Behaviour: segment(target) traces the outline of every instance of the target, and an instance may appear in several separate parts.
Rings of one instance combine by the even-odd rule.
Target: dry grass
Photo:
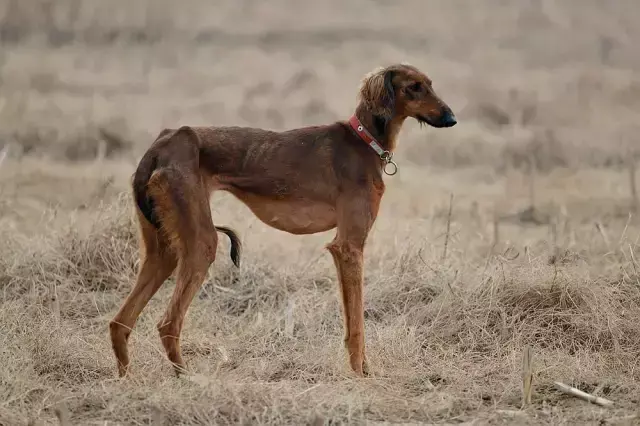
[[[267,3],[186,1],[184,7],[162,0],[4,1],[0,2],[0,152],[6,153],[0,172],[0,424],[58,423],[57,415],[75,424],[335,424],[339,423],[586,424],[637,424],[639,409],[640,309],[639,220],[630,213],[638,206],[630,180],[630,161],[637,153],[640,65],[631,40],[640,36],[636,0],[621,0],[605,7],[595,0],[501,2],[497,0],[434,2],[299,2],[276,0]],[[348,369],[342,344],[342,327],[334,266],[324,247],[333,233],[298,238],[266,227],[232,197],[217,193],[212,202],[215,221],[239,230],[246,250],[240,271],[231,266],[226,239],[221,242],[219,257],[187,316],[183,346],[193,376],[177,380],[164,357],[155,327],[174,286],[169,281],[144,311],[132,335],[132,377],[118,381],[106,327],[129,290],[137,268],[137,243],[127,182],[138,158],[161,127],[183,124],[242,124],[280,129],[344,118],[352,111],[358,79],[377,64],[406,60],[430,71],[442,96],[459,112],[460,125],[447,133],[406,125],[398,154],[399,174],[390,179],[379,217],[366,250],[366,333],[373,378],[355,379]],[[613,408],[600,408],[556,392],[555,380],[614,401]],[[533,352],[533,392],[531,404],[522,410],[522,354],[528,346]]]
[[[569,250],[564,233],[558,237],[561,255],[553,265],[546,227],[528,228],[502,223],[502,242],[493,247],[491,226],[477,228],[467,210],[473,187],[454,199],[447,259],[442,260],[449,201],[445,191],[434,185],[432,200],[411,201],[411,192],[390,191],[367,252],[366,322],[369,356],[375,377],[359,380],[351,377],[343,355],[341,321],[333,267],[322,247],[332,235],[303,238],[281,235],[256,223],[236,201],[217,196],[213,204],[222,224],[235,215],[234,226],[241,229],[247,250],[242,268],[237,272],[227,257],[227,243],[221,244],[221,255],[188,315],[183,348],[194,375],[189,379],[175,379],[163,355],[155,327],[173,287],[169,282],[145,310],[132,336],[133,376],[125,381],[117,381],[107,336],[107,324],[126,294],[135,275],[136,249],[129,198],[122,195],[83,217],[30,238],[13,238],[10,252],[3,257],[1,328],[4,364],[0,369],[5,397],[0,405],[0,420],[14,425],[34,416],[52,420],[57,402],[63,401],[75,424],[140,424],[159,416],[169,424],[362,422],[427,422],[490,421],[512,416],[511,421],[538,424],[599,421],[634,414],[638,403],[638,378],[640,290],[635,239],[640,235],[638,222],[608,221],[612,250],[604,249],[601,237],[591,222],[576,225],[577,240]],[[534,349],[536,372],[532,407],[515,415],[521,404],[521,354],[526,345]],[[615,407],[605,410],[567,399],[552,388],[556,379],[616,401]],[[432,215],[414,216],[412,209],[435,202],[442,207]],[[586,217],[569,205],[569,215],[578,223]],[[481,219],[488,223],[489,211],[480,208]],[[497,185],[478,185],[481,191]]]

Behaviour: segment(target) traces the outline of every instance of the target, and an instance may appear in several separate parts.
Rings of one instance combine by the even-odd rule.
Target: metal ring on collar
[[[398,170],[397,164],[389,158],[385,160],[385,164],[383,168],[384,173],[390,176],[392,176],[396,174]],[[389,166],[390,165],[392,166],[391,171],[388,170]]]

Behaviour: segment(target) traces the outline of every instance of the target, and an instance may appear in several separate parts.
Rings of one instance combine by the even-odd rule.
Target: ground
[[[416,1],[295,2],[291,0],[219,2],[215,7],[201,0],[177,3],[157,0],[30,1],[5,0],[0,6],[0,150],[6,153],[0,172],[0,425],[65,423],[89,425],[170,424],[586,424],[638,425],[640,337],[639,222],[633,184],[640,105],[640,61],[630,41],[640,35],[639,6],[631,0],[605,6],[594,0],[556,2],[480,0],[476,3]],[[131,288],[137,269],[138,244],[128,183],[138,160],[160,129],[184,124],[249,125],[279,130],[349,118],[361,77],[376,66],[408,61],[430,74],[440,95],[456,111],[460,124],[449,130],[422,128],[410,119],[403,130],[396,156],[400,173],[386,179],[387,191],[365,251],[366,344],[373,376],[363,379],[352,376],[344,352],[336,273],[326,246],[334,232],[302,237],[269,229],[229,194],[214,194],[211,204],[215,224],[236,228],[245,248],[239,271],[230,262],[228,241],[221,239],[218,258],[187,315],[182,347],[192,375],[177,379],[164,356],[155,326],[173,291],[170,279],[144,311],[131,337],[132,375],[119,380],[108,337],[108,324]],[[556,380],[614,401],[606,409],[559,393],[554,387]],[[533,395],[531,405],[522,406],[522,360],[526,347],[533,351]]]

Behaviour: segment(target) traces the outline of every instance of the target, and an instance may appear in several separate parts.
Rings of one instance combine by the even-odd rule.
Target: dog
[[[220,190],[229,192],[242,202],[265,224],[290,234],[305,235],[337,229],[335,237],[327,246],[336,267],[341,295],[345,345],[351,369],[358,376],[368,375],[365,351],[363,294],[363,252],[368,234],[376,218],[385,188],[382,174],[395,174],[397,170],[393,157],[401,127],[408,117],[436,128],[447,128],[456,125],[456,118],[450,107],[435,93],[430,78],[414,66],[406,64],[394,64],[372,71],[361,80],[357,107],[349,120],[279,132],[249,127],[183,127],[162,130],[141,159],[133,176],[132,186],[140,237],[140,265],[135,285],[110,324],[110,336],[117,363],[119,376],[126,376],[130,362],[127,345],[128,338],[141,311],[168,277],[175,272],[176,286],[168,306],[157,327],[167,356],[177,375],[188,371],[180,350],[180,336],[186,312],[216,257],[219,231],[230,238],[232,262],[239,267],[242,243],[233,229],[213,225],[209,202],[212,192]]]

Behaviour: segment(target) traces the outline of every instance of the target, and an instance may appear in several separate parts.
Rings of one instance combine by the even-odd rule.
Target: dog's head
[[[425,74],[413,66],[405,64],[401,64],[379,69],[365,76],[360,89],[359,98],[372,113],[388,121],[397,116],[414,118],[422,124],[427,124],[436,128],[451,127],[455,125],[457,121],[451,109],[434,91],[431,79]]]

